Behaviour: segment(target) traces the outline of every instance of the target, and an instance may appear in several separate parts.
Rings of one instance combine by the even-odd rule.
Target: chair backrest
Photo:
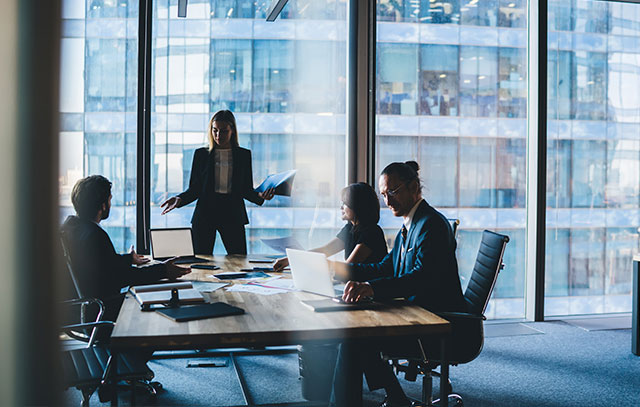
[[[69,246],[64,232],[60,232],[60,240],[62,248],[63,254],[64,259],[70,276],[74,286],[76,292],[77,298],[83,298],[82,292],[81,292],[79,284],[73,271],[73,268],[71,258],[69,251]]]
[[[468,312],[478,315],[483,315],[485,311],[499,272],[502,267],[502,261],[506,245],[509,240],[508,236],[485,230],[483,233],[474,268],[465,292],[464,297],[467,304]]]
[[[452,229],[454,238],[457,238],[457,232],[460,221],[459,219],[451,218],[446,219],[448,220]]]

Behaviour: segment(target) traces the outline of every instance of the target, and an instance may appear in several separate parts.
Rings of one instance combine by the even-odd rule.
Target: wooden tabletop
[[[393,305],[377,310],[346,311],[316,313],[302,304],[301,300],[324,299],[314,294],[294,291],[281,294],[261,295],[244,292],[228,292],[223,288],[210,293],[203,293],[208,302],[222,301],[244,309],[245,315],[223,317],[177,323],[154,312],[142,312],[136,300],[128,293],[111,337],[111,346],[118,348],[188,349],[202,347],[233,347],[291,345],[314,341],[337,341],[347,338],[370,337],[443,335],[449,332],[450,327],[447,321],[418,306]],[[249,263],[248,259],[260,256],[214,256],[213,261],[221,270],[193,270],[187,279],[202,281],[219,281],[209,275],[224,271],[236,271],[241,268],[267,266],[268,264]],[[285,279],[291,274],[282,273]]]

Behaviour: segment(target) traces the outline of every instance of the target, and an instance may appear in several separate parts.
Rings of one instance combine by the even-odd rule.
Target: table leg
[[[110,377],[108,381],[112,388],[112,395],[111,406],[118,407],[118,387],[117,383],[118,371],[118,362],[119,356],[116,351],[111,351],[111,357],[112,359],[110,367],[111,371]]]
[[[247,385],[242,374],[239,369],[233,354],[231,351],[229,355],[230,360],[239,382],[244,400],[245,404],[248,406],[252,406],[253,404],[250,394],[249,394]]]
[[[448,398],[449,366],[448,362],[446,358],[446,337],[441,337],[441,366],[440,389],[440,406],[448,406]]]

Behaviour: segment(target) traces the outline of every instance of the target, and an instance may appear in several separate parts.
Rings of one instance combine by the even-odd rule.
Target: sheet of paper
[[[295,290],[294,284],[292,279],[279,279],[279,275],[276,279],[266,279],[262,281],[251,282],[250,284],[258,285],[269,288],[282,289],[289,291]]]
[[[291,236],[286,237],[269,239],[261,239],[262,242],[278,253],[282,253],[282,254],[286,253],[286,248],[289,248],[299,250],[306,250],[302,246],[296,239]]]
[[[260,285],[252,284],[236,284],[232,286],[225,289],[228,291],[233,292],[247,292],[260,295],[269,295],[280,294],[288,292],[288,290],[273,288],[264,287]]]
[[[199,281],[192,281],[193,288],[201,292],[212,292],[216,290],[225,286],[230,285],[227,283],[211,282]]]

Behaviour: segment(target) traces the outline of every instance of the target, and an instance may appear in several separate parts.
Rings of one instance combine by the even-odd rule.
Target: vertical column
[[[529,5],[529,26],[528,59],[529,79],[527,152],[528,153],[527,188],[527,227],[525,315],[528,320],[544,321],[545,245],[546,221],[546,199],[547,107],[547,30],[548,0],[530,0]]]
[[[136,208],[137,216],[136,229],[137,249],[139,253],[148,254],[150,249],[148,231],[150,227],[150,193],[151,171],[151,139],[150,122],[151,108],[152,44],[152,25],[153,9],[152,0],[140,0],[139,5],[138,67],[137,142],[137,197]]]
[[[347,152],[346,157],[347,179],[348,183],[363,181],[371,183],[375,182],[375,144],[374,130],[375,116],[375,65],[376,25],[375,2],[367,0],[350,0],[348,12],[348,28],[347,51],[348,60],[347,75],[348,90],[347,95]]]

